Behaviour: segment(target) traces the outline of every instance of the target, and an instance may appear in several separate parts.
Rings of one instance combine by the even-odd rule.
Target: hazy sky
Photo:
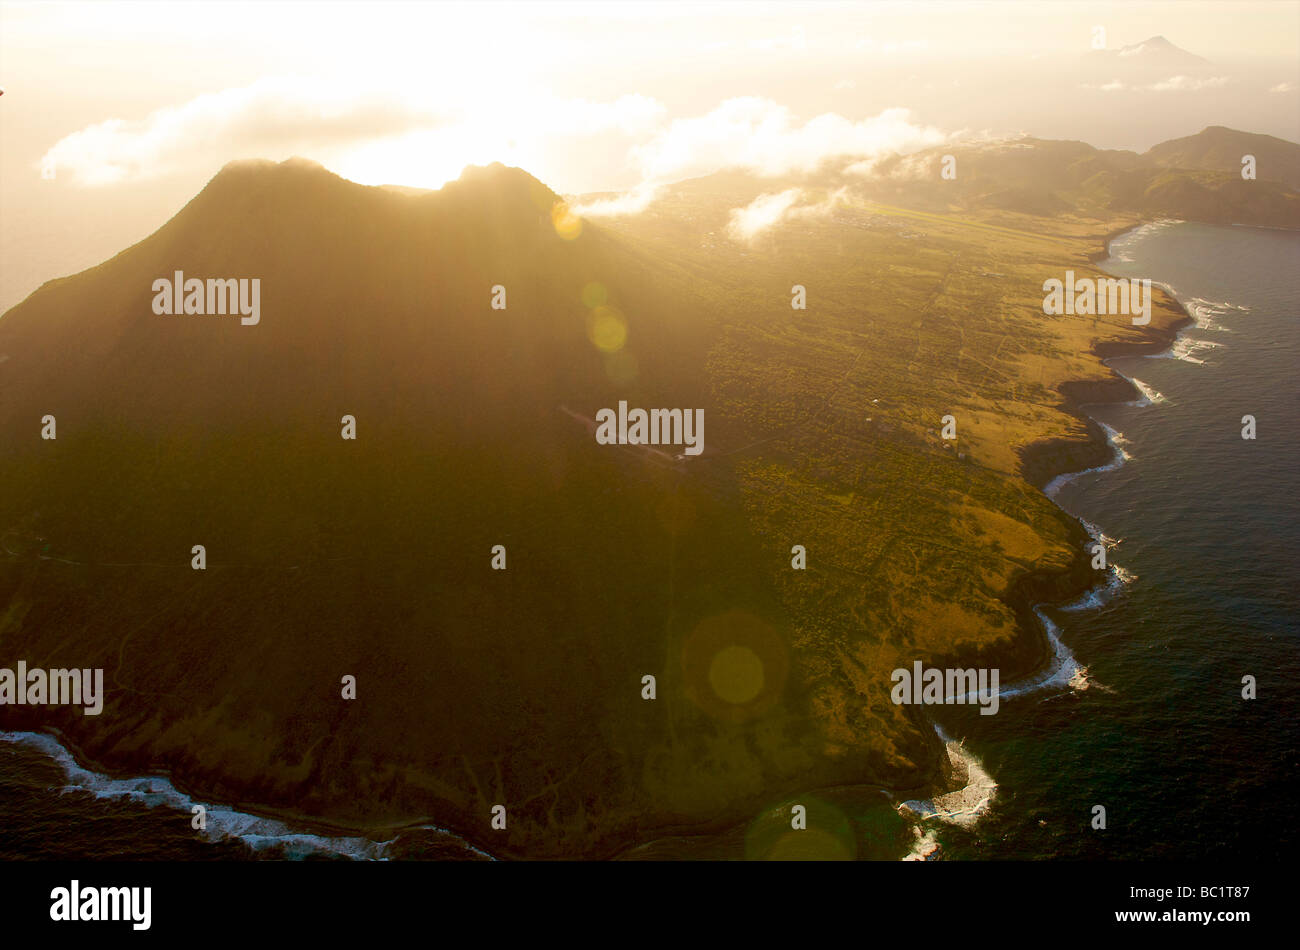
[[[159,226],[231,158],[305,155],[356,181],[438,187],[468,164],[498,160],[525,168],[560,192],[622,191],[648,195],[650,186],[737,165],[771,173],[812,165],[827,155],[911,151],[958,135],[1023,133],[1138,149],[1215,124],[1300,139],[1300,3],[600,3],[298,3],[2,3],[0,15],[0,309],[7,308],[44,280],[96,263]],[[1139,56],[1089,57],[1100,27],[1110,51],[1160,35],[1209,63],[1159,59],[1138,70]]]

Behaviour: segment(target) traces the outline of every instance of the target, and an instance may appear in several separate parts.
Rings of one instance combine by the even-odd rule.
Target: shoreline
[[[257,853],[276,846],[305,848],[307,854],[325,854],[357,860],[390,860],[385,852],[404,834],[424,830],[466,850],[466,860],[475,860],[471,853],[493,861],[496,857],[454,832],[429,823],[353,826],[262,804],[252,805],[202,794],[169,768],[138,770],[110,767],[96,760],[56,725],[37,728],[0,730],[0,741],[34,748],[60,768],[67,783],[61,791],[75,791],[97,798],[134,801],[149,809],[166,808],[189,817],[191,805],[204,805],[209,828],[195,833],[209,843],[225,840],[239,841],[249,849],[247,860],[256,860]],[[160,800],[151,802],[144,799],[146,795]],[[87,773],[88,781],[76,773]]]
[[[1018,448],[1021,478],[1049,498],[1068,522],[1077,544],[1075,559],[1066,570],[1026,570],[1012,579],[1002,599],[1017,616],[1018,642],[1001,652],[1002,668],[1009,671],[1007,684],[1020,684],[1045,672],[1059,652],[1039,613],[1041,608],[1063,608],[1106,586],[1107,580],[1097,580],[1084,546],[1094,537],[1086,524],[1057,504],[1051,488],[1060,480],[1111,465],[1120,454],[1105,426],[1085,411],[1088,406],[1136,402],[1145,396],[1128,378],[1110,365],[1112,359],[1127,356],[1159,356],[1171,350],[1184,330],[1196,325],[1195,318],[1167,287],[1153,281],[1179,316],[1165,327],[1141,327],[1142,340],[1094,340],[1090,351],[1110,373],[1102,379],[1066,380],[1055,388],[1062,398],[1062,410],[1082,424],[1085,437],[1056,437],[1032,442]],[[1157,221],[1139,221],[1097,237],[1101,246],[1086,256],[1091,265],[1110,258],[1111,243]],[[979,650],[948,659],[967,665],[990,657],[991,650]]]
[[[248,860],[256,860],[255,854],[264,849],[256,843],[292,845],[312,840],[334,843],[333,847],[307,846],[310,852],[356,857],[356,850],[376,852],[369,859],[382,859],[382,851],[392,841],[381,841],[317,823],[297,822],[291,828],[284,820],[287,816],[272,813],[271,808],[259,813],[241,810],[235,803],[217,801],[188,792],[169,770],[162,769],[143,773],[109,769],[90,758],[68,737],[54,726],[47,730],[14,729],[0,731],[0,743],[24,746],[42,755],[61,770],[66,784],[61,788],[50,788],[60,794],[79,793],[98,799],[133,801],[150,810],[164,808],[181,815],[190,815],[190,805],[203,805],[209,821],[234,817],[256,827],[238,831],[215,827],[196,833],[209,844],[229,839],[241,841],[250,850]],[[78,773],[85,773],[91,781],[80,780]]]
[[[1140,327],[1144,339],[1127,341],[1095,339],[1090,351],[1111,374],[1101,379],[1064,381],[1055,388],[1063,399],[1062,410],[1080,422],[1085,432],[1085,438],[1057,437],[1029,443],[1019,448],[1021,478],[1046,496],[1069,522],[1079,543],[1074,561],[1065,571],[1027,570],[1011,580],[1004,598],[1022,624],[1020,640],[1030,636],[1035,642],[1019,647],[1023,653],[1031,653],[1037,658],[1026,667],[1012,665],[1008,684],[1019,684],[1044,672],[1056,653],[1049,631],[1045,629],[1038,613],[1041,608],[1065,607],[1107,585],[1106,579],[1098,580],[1083,545],[1094,538],[1086,523],[1057,504],[1051,488],[1061,480],[1106,467],[1123,457],[1105,426],[1085,411],[1088,406],[1136,402],[1145,396],[1127,377],[1109,365],[1110,360],[1124,356],[1158,356],[1171,350],[1183,331],[1195,325],[1195,318],[1167,288],[1155,282],[1179,316],[1165,327]],[[1099,237],[1102,247],[1087,256],[1093,264],[1108,259],[1111,242],[1154,222],[1139,222]]]
[[[1112,431],[1085,411],[1089,406],[1138,402],[1147,398],[1129,378],[1109,365],[1112,359],[1131,356],[1158,357],[1171,351],[1184,331],[1196,325],[1196,319],[1166,286],[1153,281],[1181,316],[1164,328],[1142,327],[1144,341],[1095,340],[1091,350],[1112,375],[1102,380],[1069,380],[1056,387],[1063,398],[1063,410],[1085,425],[1087,440],[1052,439],[1031,443],[1020,449],[1022,478],[1039,490],[1090,539],[1095,539],[1089,525],[1056,503],[1056,489],[1066,481],[1092,471],[1106,470],[1124,463],[1124,453],[1114,442]],[[1066,597],[1041,597],[1028,606],[1042,621],[1041,608],[1065,608],[1110,585],[1110,570],[1102,581],[1095,580],[1088,555],[1081,547],[1067,576],[1076,575],[1081,564],[1091,581]],[[1102,236],[1102,248],[1089,254],[1089,261],[1094,265],[1111,258],[1110,245],[1117,239],[1156,222],[1142,222]],[[1052,632],[1045,625],[1040,627],[1044,640],[1052,640]],[[1023,596],[1033,591],[1018,591]]]
[[[1045,495],[1074,525],[1081,538],[1074,561],[1066,571],[1028,571],[1013,579],[1004,599],[1015,612],[1023,636],[1032,637],[1035,660],[1029,670],[1008,676],[1000,694],[1008,700],[1051,688],[1073,688],[1078,677],[1080,690],[1088,687],[1087,669],[1059,637],[1059,625],[1044,613],[1044,609],[1081,610],[1097,606],[1105,592],[1115,587],[1117,577],[1112,567],[1098,580],[1085,546],[1089,540],[1102,540],[1102,531],[1063,508],[1055,499],[1060,485],[1087,473],[1114,469],[1125,463],[1125,452],[1115,443],[1113,430],[1084,411],[1090,406],[1138,402],[1146,397],[1130,379],[1109,364],[1112,359],[1130,356],[1156,358],[1172,351],[1184,331],[1196,325],[1196,319],[1166,285],[1153,281],[1181,316],[1164,328],[1142,327],[1145,339],[1137,341],[1096,340],[1090,350],[1112,374],[1100,380],[1066,380],[1055,389],[1063,398],[1063,410],[1084,424],[1086,439],[1055,438],[1032,442],[1020,449],[1022,478]],[[931,833],[920,839],[920,828],[932,818],[944,819],[935,806],[940,800],[966,792],[950,783],[934,786],[920,802],[904,802],[898,807],[914,814],[921,850],[914,850],[902,860],[929,860],[942,849]],[[1092,266],[1111,259],[1110,246],[1116,240],[1158,221],[1145,221],[1102,235],[1100,248],[1087,255]],[[941,757],[950,757],[953,740],[936,720],[929,720],[942,745]],[[974,826],[980,816],[976,812],[964,826]],[[995,797],[991,794],[980,803],[985,806]],[[971,764],[979,765],[978,759],[968,753]]]

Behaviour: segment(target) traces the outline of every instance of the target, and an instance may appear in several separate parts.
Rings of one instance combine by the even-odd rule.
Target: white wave
[[[1091,589],[1075,601],[1058,609],[1067,612],[1076,612],[1098,608],[1105,605],[1121,594],[1138,578],[1136,574],[1117,564],[1111,563],[1108,567],[1105,583]]]
[[[1121,461],[1129,461],[1133,458],[1126,447],[1132,444],[1124,435],[1105,423],[1099,423],[1107,435],[1107,439],[1113,450],[1119,453]]]
[[[1100,539],[1101,535],[1101,529],[1093,523],[1079,516],[1078,520],[1092,538],[1096,539]]]
[[[1115,457],[1108,463],[1079,471],[1065,473],[1055,478],[1045,486],[1044,492],[1049,498],[1054,500],[1064,486],[1084,476],[1106,472],[1116,469],[1125,462],[1125,457],[1116,450]]]
[[[498,861],[496,857],[476,847],[449,830],[432,824],[423,824],[404,829],[406,831],[430,831],[456,840],[457,844],[464,848],[492,861]]]
[[[1188,336],[1180,334],[1168,350],[1160,354],[1155,358],[1173,359],[1197,365],[1204,365],[1205,361],[1201,356],[1225,345],[1221,343]]]
[[[941,848],[934,832],[928,829],[923,835],[919,826],[914,826],[913,831],[916,839],[911,849],[901,860],[906,861],[930,861]]]
[[[1122,544],[1124,539],[1120,538],[1113,538],[1105,534],[1099,526],[1079,516],[1078,520],[1085,529],[1087,533],[1093,540],[1100,541],[1105,545],[1108,550]]]
[[[1239,305],[1226,301],[1221,301],[1217,302],[1198,297],[1188,298],[1191,302],[1213,308],[1217,310],[1225,312],[1230,310],[1244,313],[1250,312],[1250,308],[1243,305]]]
[[[999,692],[1000,700],[1005,700],[1041,691],[1068,687],[1072,679],[1081,667],[1070,650],[1061,639],[1058,625],[1046,615],[1040,607],[1034,606],[1034,612],[1042,624],[1053,653],[1046,668],[1030,678],[1001,688]]]
[[[1071,678],[1068,684],[1071,690],[1078,692],[1094,689],[1106,692],[1114,692],[1111,688],[1100,683],[1094,678],[1086,667],[1080,667]]]
[[[1094,609],[1101,607],[1111,599],[1110,590],[1110,584],[1108,584],[1092,589],[1076,601],[1060,609],[1070,612],[1075,612]]]
[[[1179,225],[1185,224],[1186,220],[1169,218],[1171,219],[1161,219],[1144,224],[1137,229],[1136,233],[1141,234],[1155,233]]]
[[[1134,263],[1134,258],[1127,252],[1135,245],[1140,243],[1148,237],[1159,232],[1187,222],[1179,219],[1163,219],[1146,223],[1131,230],[1111,241],[1108,247],[1108,253],[1112,260],[1128,263]]]
[[[1000,689],[1000,699],[1008,699],[1041,691],[1065,689],[1080,692],[1099,685],[1089,677],[1088,669],[1077,661],[1073,654],[1060,638],[1058,625],[1036,605],[1033,610],[1042,623],[1053,654],[1046,669],[1027,680]],[[1137,575],[1117,564],[1108,563],[1106,582],[1087,591],[1077,599],[1058,609],[1074,612],[1101,607],[1123,591],[1137,579]],[[1063,486],[1082,476],[1114,470],[1131,460],[1132,456],[1125,447],[1130,444],[1128,439],[1112,426],[1098,420],[1112,450],[1112,459],[1106,464],[1078,472],[1064,474],[1052,480],[1044,489],[1045,494],[1054,501]],[[1080,518],[1081,523],[1091,538],[1102,542],[1108,552],[1122,543],[1123,539],[1110,537],[1096,524]],[[1142,390],[1150,389],[1139,381],[1126,377]]]
[[[1045,634],[1052,648],[1052,657],[1045,669],[1032,678],[1000,688],[999,697],[1004,700],[1042,691],[1066,689],[1078,692],[1099,686],[1090,676],[1088,668],[1077,661],[1072,652],[1060,638],[1060,628],[1038,605],[1033,611],[1042,623]],[[1059,608],[1063,612],[1077,612],[1101,607],[1123,592],[1139,578],[1137,574],[1117,564],[1109,563],[1105,582],[1087,591],[1074,601]],[[1088,525],[1090,535],[1104,544],[1108,550],[1122,543],[1122,539],[1109,538],[1094,526]]]
[[[1138,575],[1118,564],[1109,561],[1109,553],[1123,543],[1123,539],[1108,536],[1096,524],[1080,518],[1081,523],[1093,541],[1100,541],[1106,550],[1108,557],[1106,582],[1084,593],[1077,600],[1057,609],[1068,612],[1075,612],[1097,608],[1106,604],[1138,579]],[[1104,427],[1118,438],[1119,434],[1102,423]]]
[[[1191,297],[1184,304],[1197,329],[1225,332],[1232,332],[1219,323],[1223,318],[1233,313],[1240,313],[1249,312],[1249,308],[1242,306],[1235,305],[1229,302],[1216,302],[1197,297]]]
[[[1170,402],[1166,396],[1135,377],[1130,377],[1130,380],[1143,397],[1134,404],[1138,406],[1156,405]]]
[[[1131,585],[1139,576],[1117,564],[1112,564],[1111,568],[1117,581],[1124,586]]]
[[[936,724],[935,731],[944,742],[953,783],[960,783],[959,787],[936,796],[931,800],[907,800],[898,807],[901,813],[914,815],[922,821],[934,820],[967,828],[973,826],[988,810],[996,795],[997,783],[987,772],[978,758],[964,747],[964,743],[953,740]],[[911,860],[920,860],[932,853],[933,848],[921,857]]]
[[[1055,500],[1061,489],[1066,485],[1084,476],[1115,470],[1134,457],[1123,447],[1130,444],[1124,435],[1105,423],[1099,423],[1105,434],[1112,453],[1112,459],[1102,465],[1078,471],[1064,473],[1051,480],[1044,488],[1044,494],[1050,499]],[[1100,536],[1100,530],[1094,525],[1080,519],[1093,537]]]
[[[176,789],[167,779],[157,776],[117,779],[82,768],[67,749],[51,736],[43,733],[0,731],[0,741],[27,745],[43,753],[62,768],[67,782],[60,790],[60,794],[87,793],[99,799],[128,800],[151,807],[168,807],[191,816],[193,806],[202,804],[205,810],[205,829],[195,833],[209,841],[237,839],[256,852],[279,847],[288,857],[297,858],[312,854],[333,854],[359,860],[383,860],[394,839],[380,843],[364,837],[333,837],[294,831],[283,822],[238,811],[224,805],[198,802]]]

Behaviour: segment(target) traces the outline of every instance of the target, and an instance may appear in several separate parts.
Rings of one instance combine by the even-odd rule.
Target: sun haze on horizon
[[[0,130],[6,146],[0,161],[0,251],[10,266],[0,280],[0,310],[46,279],[91,264],[158,227],[232,159],[306,157],[359,184],[438,188],[472,165],[501,163],[522,168],[561,194],[606,194],[588,213],[633,213],[648,206],[660,185],[732,168],[773,176],[810,170],[829,157],[908,153],[957,137],[1029,134],[1139,150],[1214,124],[1300,139],[1300,92],[1295,81],[1300,4],[1115,4],[549,3],[331,3],[308,9],[297,3],[107,3],[0,3]],[[1125,72],[1136,59],[1088,63],[1100,26],[1111,52],[1163,35],[1182,52],[1140,77]]]

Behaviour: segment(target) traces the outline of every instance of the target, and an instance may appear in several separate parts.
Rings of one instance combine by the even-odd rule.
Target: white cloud
[[[1224,87],[1229,81],[1229,77],[1223,76],[1200,79],[1183,75],[1177,75],[1157,82],[1145,85],[1128,85],[1117,79],[1102,84],[1090,83],[1081,83],[1080,88],[1104,92],[1120,92],[1124,91],[1141,92],[1170,92],[1193,91]]]
[[[664,104],[645,95],[626,95],[608,102],[560,98],[545,92],[482,93],[479,99],[450,110],[439,95],[416,90],[401,94],[294,78],[266,78],[248,86],[209,93],[135,119],[112,118],[86,127],[54,143],[37,166],[53,167],[60,179],[91,186],[150,179],[175,173],[210,174],[226,162],[243,158],[285,159],[296,154],[311,158],[358,182],[437,187],[458,175],[465,164],[497,161],[520,165],[561,190],[590,189],[602,175],[615,186],[638,182],[629,192],[579,208],[586,215],[632,214],[646,209],[665,183],[733,168],[768,177],[811,172],[832,159],[867,161],[887,153],[907,153],[943,142],[948,137],[939,129],[914,122],[907,109],[895,108],[859,120],[828,112],[805,120],[771,99],[750,97],[726,100],[704,114],[669,119]]]
[[[47,151],[41,163],[85,186],[156,177],[180,169],[219,150],[223,161],[248,157],[268,157],[267,152],[292,152],[296,149],[327,146],[350,140],[394,134],[419,124],[435,126],[446,119],[435,111],[418,109],[411,103],[298,79],[265,78],[249,86],[201,95],[179,106],[160,109],[139,120],[110,119],[86,127],[63,138]]]
[[[573,206],[574,213],[586,217],[616,216],[637,214],[645,210],[656,198],[662,185],[656,182],[647,182],[627,192],[612,198],[600,199]]]
[[[889,169],[888,179],[903,181],[930,178],[936,174],[937,161],[934,156],[909,155],[901,158]],[[844,169],[845,174],[866,178],[879,178],[880,172],[876,169],[881,161],[892,156],[882,155],[851,164]]]
[[[842,186],[819,203],[794,207],[788,214],[792,217],[805,218],[826,217],[839,208],[851,205],[851,195],[848,186]]]
[[[1286,93],[1295,91],[1297,88],[1297,84],[1290,82],[1284,82],[1272,87],[1268,91],[1271,93]]]
[[[796,172],[812,172],[827,160],[843,156],[864,157],[888,151],[909,151],[941,143],[946,137],[939,129],[912,123],[909,110],[899,108],[883,110],[879,115],[856,121],[830,112],[800,123],[787,108],[765,98],[747,97],[728,100],[702,116],[675,119],[646,144],[633,149],[635,157],[648,180],[673,180],[706,174],[722,169],[741,169],[769,177]]]
[[[769,193],[758,196],[746,207],[733,210],[727,228],[727,233],[734,239],[740,241],[750,241],[763,231],[772,227],[781,220],[800,197],[803,191],[797,187],[778,193]]]
[[[838,208],[851,203],[848,187],[842,187],[816,203],[799,205],[799,201],[805,197],[805,190],[796,187],[777,193],[762,194],[745,207],[732,210],[726,231],[733,240],[751,242],[760,234],[773,228],[782,221],[793,218],[802,219],[825,217]]]
[[[1129,88],[1126,84],[1119,80],[1115,79],[1103,84],[1096,84],[1084,83],[1080,84],[1081,88],[1095,90],[1105,92],[1112,92],[1123,91]]]
[[[701,116],[674,119],[645,142],[631,148],[631,163],[640,169],[643,181],[634,189],[615,198],[598,200],[576,209],[585,216],[635,214],[647,207],[664,184],[731,168],[769,177],[814,171],[824,163],[837,158],[857,158],[860,172],[883,155],[916,150],[945,141],[948,136],[936,128],[912,123],[908,109],[888,109],[873,117],[855,121],[831,112],[800,123],[787,108],[764,98],[748,97],[728,100]],[[759,200],[751,212],[743,208],[736,232],[746,240],[777,221],[791,205],[777,213],[778,205]]]
[[[1223,76],[1199,79],[1183,75],[1177,75],[1145,87],[1152,91],[1160,92],[1171,91],[1196,91],[1212,88],[1219,88],[1227,84],[1228,77]]]
[[[438,186],[470,162],[507,161],[544,139],[569,141],[622,136],[627,144],[644,140],[664,123],[665,106],[644,95],[626,95],[610,102],[558,98],[545,93],[514,95],[502,102],[486,99],[452,110],[444,107],[438,96],[415,91],[400,94],[299,78],[269,77],[246,86],[203,95],[133,120],[113,118],[86,127],[55,142],[38,164],[81,185],[102,185],[153,178],[181,171],[214,171],[213,165],[241,158],[281,159],[305,153],[361,180],[370,169],[382,181]],[[437,164],[439,181],[402,181],[421,165]]]

